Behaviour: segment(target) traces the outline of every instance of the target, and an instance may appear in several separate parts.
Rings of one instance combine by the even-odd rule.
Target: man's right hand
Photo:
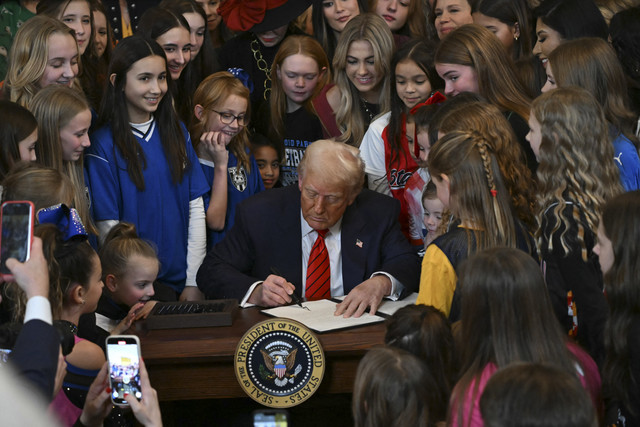
[[[292,302],[291,295],[294,292],[295,286],[284,278],[276,275],[269,275],[264,282],[256,287],[249,298],[247,302],[260,306],[271,307],[284,305]]]

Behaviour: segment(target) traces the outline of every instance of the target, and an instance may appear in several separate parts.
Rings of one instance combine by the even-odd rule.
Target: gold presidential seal
[[[286,408],[298,405],[313,395],[321,383],[325,368],[324,354],[320,342],[312,332],[301,323],[285,318],[275,318],[256,324],[244,334],[236,348],[234,366],[238,382],[247,395],[257,402],[269,407]]]

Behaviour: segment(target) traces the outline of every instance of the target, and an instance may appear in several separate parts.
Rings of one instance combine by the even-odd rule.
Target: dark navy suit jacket
[[[57,369],[60,344],[60,336],[55,328],[42,320],[33,319],[23,325],[12,352],[9,357],[19,374],[23,376],[42,393],[48,401],[52,400],[55,380]]]
[[[235,224],[222,241],[209,252],[197,274],[197,283],[208,299],[234,298],[241,300],[254,282],[266,279],[274,266],[288,281],[295,285],[298,295],[303,294],[301,218],[300,192],[296,185],[274,189],[253,196],[240,204],[236,212]],[[395,199],[364,189],[351,205],[347,207],[342,218],[341,241],[344,293],[348,294],[352,289],[378,271],[389,273],[401,282],[409,292],[417,291],[420,272],[420,263],[419,259],[401,232],[398,220],[400,205]]]

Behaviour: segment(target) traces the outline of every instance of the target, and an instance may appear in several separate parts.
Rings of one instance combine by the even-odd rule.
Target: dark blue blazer
[[[58,358],[60,346],[60,336],[57,330],[51,325],[41,320],[34,319],[25,323],[22,328],[9,358],[19,374],[28,380],[34,386],[43,393],[48,402],[53,399],[53,392],[58,363]]]
[[[209,252],[198,272],[197,285],[209,299],[232,298],[241,300],[254,282],[266,279],[273,266],[296,287],[296,292],[300,295],[305,286],[302,276],[302,249],[300,192],[297,186],[293,185],[284,188],[274,189],[255,195],[240,204],[236,212],[235,224],[222,241]],[[347,207],[342,219],[341,239],[344,293],[348,294],[353,288],[368,278],[376,271],[383,271],[392,275],[402,283],[409,292],[418,290],[421,262],[401,232],[398,220],[400,205],[395,199],[364,189],[351,205]]]

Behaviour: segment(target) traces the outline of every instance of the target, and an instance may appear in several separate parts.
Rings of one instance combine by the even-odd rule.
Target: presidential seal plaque
[[[275,408],[286,408],[295,406],[305,401],[315,393],[323,378],[325,367],[324,355],[320,342],[312,332],[301,323],[285,318],[274,318],[257,324],[247,331],[239,342],[235,353],[234,366],[237,380],[247,395],[260,404]]]

